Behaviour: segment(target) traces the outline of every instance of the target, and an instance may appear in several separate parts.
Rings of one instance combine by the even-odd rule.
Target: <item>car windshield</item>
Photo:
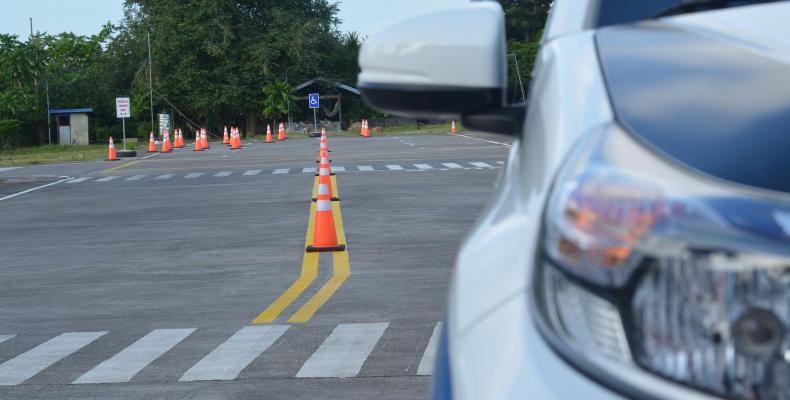
[[[734,7],[769,2],[773,0],[713,0],[709,1],[689,0],[643,0],[639,1],[627,0],[601,0],[599,6],[596,26],[600,27],[605,26],[633,22],[653,18],[665,14],[677,14],[702,11],[718,8]]]

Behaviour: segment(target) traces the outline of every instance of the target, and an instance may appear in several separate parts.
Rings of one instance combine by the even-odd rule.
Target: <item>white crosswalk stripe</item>
[[[389,170],[396,171],[400,171],[405,169],[399,165],[386,165],[386,166]]]
[[[362,323],[358,324],[339,324],[330,335],[303,365],[296,375],[298,377],[352,377],[357,375],[371,352],[387,327],[389,323]]]
[[[302,169],[302,173],[314,173],[316,172],[316,168],[312,167],[308,168],[304,168]]]
[[[415,167],[421,170],[430,170],[434,168],[430,165],[426,164],[413,164]]]
[[[333,172],[345,172],[346,170],[347,169],[343,166],[332,166],[331,168]]]
[[[172,178],[175,175],[173,174],[165,174],[158,176],[154,179],[157,180],[164,180]]]
[[[483,168],[494,168],[494,167],[484,162],[470,162],[470,164],[476,167]]]
[[[214,177],[226,177],[232,174],[232,171],[222,171],[215,174]]]
[[[374,169],[372,166],[366,165],[360,165],[356,168],[360,171],[374,171]]]
[[[114,180],[118,178],[120,178],[120,176],[108,176],[96,180],[96,182],[106,182]]]
[[[504,165],[505,162],[503,161],[497,161],[498,164],[503,165]]]
[[[442,163],[442,165],[443,165],[450,169],[461,169],[464,168],[460,165],[456,163]]]
[[[263,326],[250,326],[244,327],[202,359],[185,373],[179,380],[184,381],[215,380],[234,380],[244,368],[277,340],[290,326],[284,325],[265,325]]]
[[[183,177],[186,179],[191,179],[199,177],[203,175],[203,173],[190,173],[186,175]]]
[[[124,179],[127,181],[134,181],[139,180],[145,177],[147,175],[135,175],[131,177]]]
[[[128,382],[139,372],[149,364],[161,356],[192,333],[195,329],[159,329],[151,332],[134,343],[92,369],[73,382],[74,384]]]
[[[279,169],[275,169],[272,174],[286,174],[291,170],[288,168],[283,168]]]
[[[68,183],[78,183],[83,182],[87,180],[92,179],[92,177],[79,177],[65,182]]]
[[[0,335],[0,343],[4,342],[16,336],[14,335]]]
[[[257,170],[248,170],[243,173],[244,176],[248,176],[257,175],[263,171],[259,169]]]
[[[421,360],[418,366],[417,375],[432,375],[435,357],[438,346],[439,338],[442,327],[442,323],[440,321],[434,328],[432,335],[424,352]]]
[[[11,359],[0,365],[0,386],[17,385],[34,376],[63,358],[77,351],[108,332],[77,332],[75,333],[64,333],[16,357]]]

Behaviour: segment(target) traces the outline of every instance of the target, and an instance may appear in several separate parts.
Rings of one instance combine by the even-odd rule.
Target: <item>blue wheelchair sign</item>
[[[319,93],[310,93],[308,96],[309,108],[310,108],[314,109],[319,108]]]

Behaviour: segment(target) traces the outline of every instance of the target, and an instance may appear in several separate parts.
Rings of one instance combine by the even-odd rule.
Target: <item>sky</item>
[[[29,17],[33,18],[33,31],[43,31],[53,34],[68,31],[83,35],[90,35],[99,32],[101,26],[107,22],[119,23],[123,16],[123,0],[0,0],[0,32],[15,34],[23,38],[29,37]],[[400,19],[438,9],[447,8],[466,3],[470,0],[334,0],[340,2],[340,12],[338,16],[343,21],[339,27],[340,31],[356,31],[366,36]]]

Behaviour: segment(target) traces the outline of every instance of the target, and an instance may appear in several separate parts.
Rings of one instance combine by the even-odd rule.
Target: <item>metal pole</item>
[[[154,131],[154,123],[153,100],[152,77],[152,59],[150,39],[150,32],[147,32],[148,57],[149,75],[150,112],[151,124],[151,130]]]
[[[521,94],[522,102],[526,101],[525,98],[525,94],[524,90],[518,62],[518,58],[517,58],[516,54],[512,53],[511,54],[514,58],[516,67],[517,75]]]
[[[46,93],[47,115],[47,119],[48,141],[49,146],[52,144],[51,135],[51,117],[49,113],[50,111],[49,86],[48,88],[48,64],[45,71],[45,81]]]
[[[313,107],[314,119],[314,132],[318,132],[317,125],[316,113],[316,109],[314,108]]]
[[[342,93],[339,93],[338,101],[339,103],[339,130],[342,131]]]
[[[125,118],[122,118],[123,136],[123,147],[125,151],[126,149],[126,143],[125,126]]]

